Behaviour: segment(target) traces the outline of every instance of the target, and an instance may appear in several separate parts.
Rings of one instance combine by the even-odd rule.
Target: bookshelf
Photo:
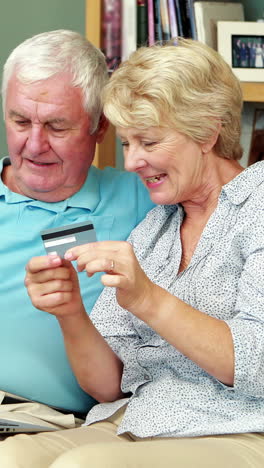
[[[101,48],[101,24],[102,2],[99,0],[86,0],[85,22],[86,38],[91,42],[97,47]],[[115,167],[116,141],[116,137],[114,127],[110,126],[103,141],[100,145],[97,145],[96,152],[93,164],[98,167],[102,169],[106,166],[110,166]]]
[[[97,47],[101,48],[101,25],[102,3],[100,0],[86,0],[86,11],[85,15],[86,37]],[[104,140],[100,145],[97,145],[96,153],[94,163],[97,167],[102,168],[106,166],[115,166],[116,144],[116,137],[114,128],[111,126],[108,131]],[[241,83],[244,101],[249,102],[264,102],[264,83],[243,82]]]
[[[262,82],[241,82],[242,91],[243,93],[243,97],[244,101],[251,102],[264,102],[264,83]]]

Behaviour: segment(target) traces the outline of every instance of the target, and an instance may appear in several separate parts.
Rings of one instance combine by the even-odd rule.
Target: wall
[[[0,27],[0,68],[1,72],[6,58],[14,47],[27,38],[41,32],[58,29],[71,29],[79,32],[85,35],[85,0],[47,0],[43,1],[39,0],[10,0],[1,2]],[[8,153],[7,152],[3,119],[1,113],[0,124],[0,158]]]
[[[241,2],[244,6],[245,17],[246,21],[255,21],[258,19],[264,19],[264,7],[263,0],[236,0],[236,2]]]

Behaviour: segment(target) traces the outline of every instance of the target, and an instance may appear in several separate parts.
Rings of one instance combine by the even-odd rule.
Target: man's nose
[[[48,137],[44,128],[39,126],[32,126],[28,135],[27,144],[27,149],[31,156],[37,156],[48,151],[50,147],[48,139]]]

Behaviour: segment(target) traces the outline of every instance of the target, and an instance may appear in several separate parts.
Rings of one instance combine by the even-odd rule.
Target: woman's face
[[[140,130],[136,128],[128,128],[118,127],[117,132],[121,140],[124,152],[125,168],[127,171],[136,172],[149,190],[152,201],[157,204],[174,204],[192,200],[199,196],[201,190],[203,185],[204,163],[204,159],[201,146],[182,134],[174,130],[165,128],[155,127],[151,127],[145,130]]]

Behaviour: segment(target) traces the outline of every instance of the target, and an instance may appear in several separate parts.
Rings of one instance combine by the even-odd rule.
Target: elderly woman
[[[123,146],[126,170],[136,172],[148,189],[152,199],[157,205],[133,232],[127,242],[100,242],[70,249],[62,261],[58,256],[33,258],[27,266],[26,285],[35,306],[56,316],[60,324],[69,358],[80,385],[100,402],[88,414],[85,426],[75,430],[75,442],[60,448],[49,462],[71,446],[83,445],[61,456],[52,464],[37,466],[68,467],[156,467],[205,468],[220,467],[259,468],[264,466],[264,224],[264,161],[243,170],[238,161],[242,154],[239,142],[242,100],[239,83],[229,67],[217,53],[203,44],[190,40],[179,40],[178,45],[155,46],[138,50],[114,73],[104,93],[105,114],[116,127]],[[76,273],[69,260],[77,260],[79,271],[86,270],[88,277],[98,272],[105,272],[101,280],[106,287],[89,318],[86,314],[80,298]],[[35,445],[43,436],[33,436]],[[59,432],[48,437],[62,437]]]

